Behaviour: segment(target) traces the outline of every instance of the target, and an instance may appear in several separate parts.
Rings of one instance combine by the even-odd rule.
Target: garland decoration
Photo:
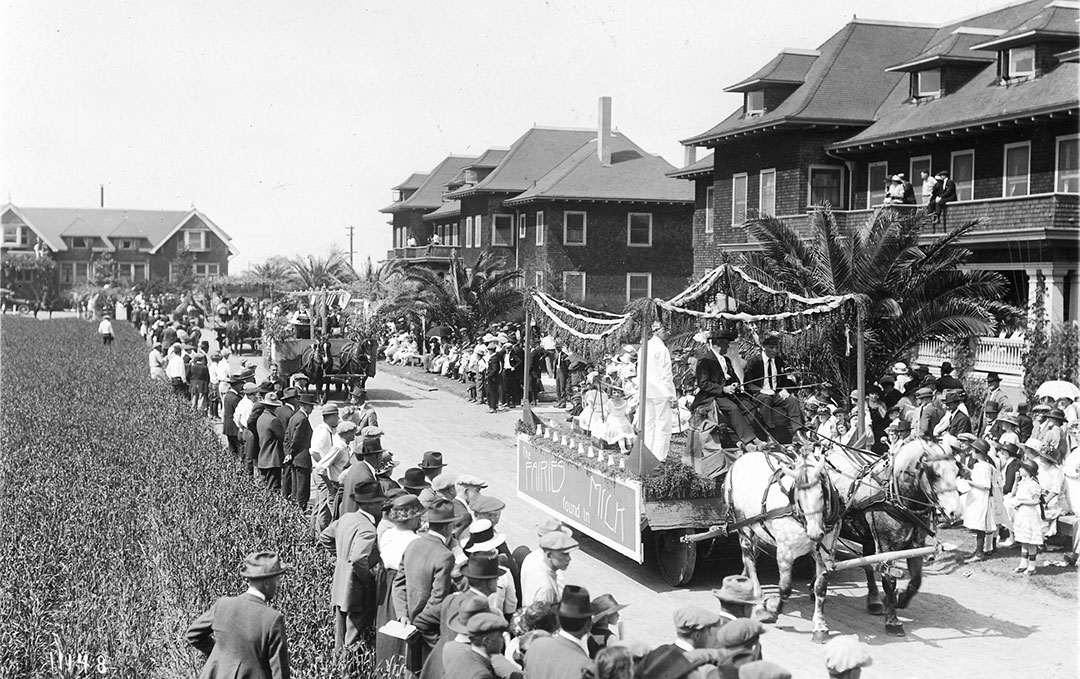
[[[619,351],[622,345],[640,340],[641,323],[645,321],[648,314],[632,310],[623,314],[615,314],[586,308],[564,300],[559,300],[542,291],[533,289],[525,296],[526,304],[530,311],[530,322],[538,326],[543,333],[549,334],[573,352],[588,360],[596,360]]]

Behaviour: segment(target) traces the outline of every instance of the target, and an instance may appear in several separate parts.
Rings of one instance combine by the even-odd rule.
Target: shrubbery
[[[256,488],[200,418],[173,398],[168,387],[148,380],[145,347],[135,333],[119,322],[116,344],[103,348],[92,324],[75,320],[38,321],[4,317],[0,351],[2,413],[0,417],[0,629],[0,677],[52,677],[68,674],[54,664],[58,651],[77,660],[83,653],[94,672],[103,656],[110,677],[195,677],[203,659],[184,642],[185,628],[219,596],[238,594],[245,587],[236,572],[245,553],[264,549],[276,550],[297,569],[284,578],[276,607],[284,612],[295,677],[341,677],[344,669],[334,658],[329,592],[333,563],[316,549],[298,509]],[[354,659],[344,676],[374,676],[366,659]]]

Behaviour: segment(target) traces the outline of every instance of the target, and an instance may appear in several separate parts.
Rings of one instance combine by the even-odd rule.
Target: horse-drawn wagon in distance
[[[288,305],[294,307],[268,323],[265,335],[269,361],[279,375],[287,379],[296,372],[306,375],[319,401],[326,402],[332,386],[338,397],[365,389],[367,380],[375,375],[377,342],[365,333],[368,327],[361,299],[356,301],[347,290],[318,290],[290,293]]]

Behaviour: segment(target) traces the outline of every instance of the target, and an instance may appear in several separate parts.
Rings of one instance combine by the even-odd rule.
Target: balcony
[[[925,232],[923,239],[929,241],[943,234],[947,227],[976,220],[980,223],[963,239],[962,243],[999,243],[1005,240],[1041,241],[1052,240],[1063,241],[1074,248],[1080,232],[1080,194],[1050,193],[1016,197],[973,200],[950,203],[942,220],[936,227]],[[838,227],[846,233],[863,226],[873,215],[875,209],[833,210]],[[779,217],[786,223],[795,227],[800,235],[809,237],[813,211],[804,214]],[[905,205],[876,206],[876,209],[905,210],[921,209],[921,206]]]
[[[975,345],[975,362],[970,372],[977,376],[983,376],[989,372],[997,372],[1002,378],[1003,385],[1008,391],[1018,390],[1022,391],[1024,374],[1023,355],[1026,343],[1022,337],[1009,338],[989,337],[971,338]],[[928,341],[920,345],[917,360],[920,364],[933,368],[935,373],[943,361],[957,362],[951,347],[942,341]]]
[[[459,249],[455,247],[444,245],[437,245],[433,246],[422,246],[395,248],[388,251],[387,260],[406,260],[412,263],[423,264],[438,264],[449,265],[451,256]]]

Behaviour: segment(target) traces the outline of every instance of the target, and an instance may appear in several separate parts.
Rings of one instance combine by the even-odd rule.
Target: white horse
[[[792,567],[798,557],[811,553],[815,563],[813,640],[820,644],[828,640],[828,629],[824,617],[824,604],[827,587],[827,556],[831,558],[839,529],[839,508],[835,492],[824,469],[824,459],[814,465],[801,456],[797,458],[793,468],[788,468],[789,460],[779,454],[758,451],[744,454],[735,461],[725,480],[725,497],[729,513],[735,522],[746,522],[738,529],[745,575],[751,579],[756,596],[760,596],[761,590],[756,571],[756,553],[761,546],[774,553],[779,569],[780,604],[776,612],[781,613],[784,601],[791,593]]]
[[[962,510],[957,484],[958,467],[955,460],[940,444],[919,439],[904,444],[893,457],[879,457],[856,451],[835,447],[827,453],[826,458],[832,483],[844,499],[847,508],[842,535],[860,542],[864,556],[880,553],[922,547],[933,529],[934,513],[939,512],[951,520],[957,518]],[[867,582],[867,610],[873,614],[884,614],[887,635],[903,637],[905,633],[896,613],[897,608],[906,608],[921,586],[923,557],[907,558],[909,582],[904,592],[897,596],[895,578],[885,562],[878,566],[885,596],[884,605],[880,599],[872,567],[864,566]]]

